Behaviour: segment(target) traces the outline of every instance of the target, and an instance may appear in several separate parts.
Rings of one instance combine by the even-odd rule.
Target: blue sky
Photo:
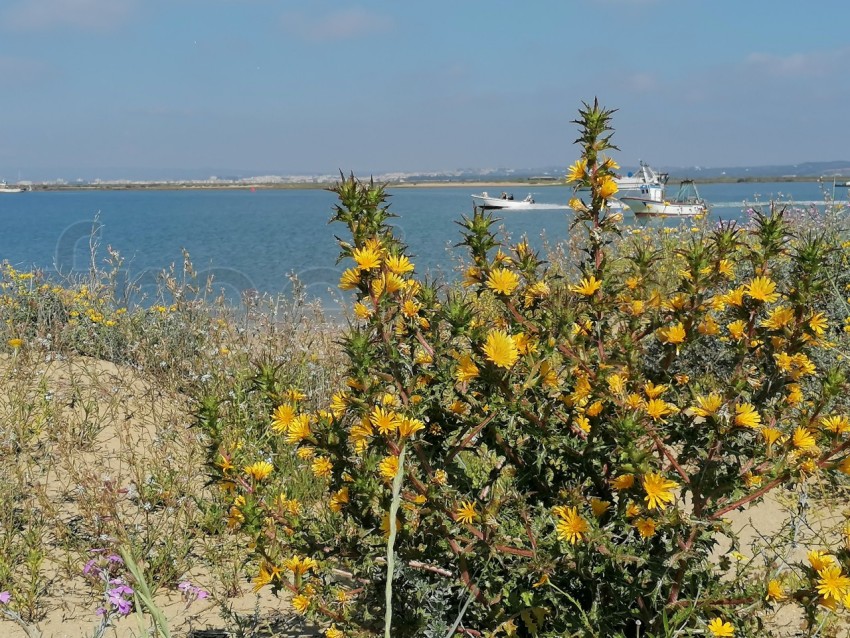
[[[567,166],[576,156],[574,119],[580,103],[598,97],[604,105],[615,108],[617,159],[626,166],[644,159],[655,165],[743,166],[849,159],[850,5],[846,0],[795,1],[779,0],[525,0],[381,1],[275,0],[0,0],[0,179],[127,177],[172,169],[285,173],[423,171],[461,168]]]

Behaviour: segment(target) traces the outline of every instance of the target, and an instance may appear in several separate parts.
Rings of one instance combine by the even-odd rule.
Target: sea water
[[[290,292],[295,275],[311,297],[330,301],[346,263],[336,263],[340,252],[334,236],[346,238],[347,230],[342,224],[327,225],[336,201],[334,194],[323,190],[261,190],[51,191],[0,195],[0,258],[23,270],[34,268],[65,274],[88,272],[93,242],[98,247],[94,261],[102,265],[108,246],[123,255],[125,275],[142,288],[153,289],[159,273],[173,265],[180,271],[185,249],[202,281],[212,275],[216,288],[235,301],[246,291],[274,294]],[[409,187],[389,189],[389,202],[397,235],[408,245],[418,273],[445,279],[455,279],[464,250],[455,246],[461,239],[461,229],[455,222],[473,213],[471,195],[482,190],[469,187]],[[750,207],[777,199],[807,208],[823,208],[824,200],[833,197],[832,187],[802,183],[746,183],[698,185],[699,193],[712,205],[711,218],[746,221]],[[573,214],[568,210],[541,210],[524,212],[497,211],[498,227],[515,239],[525,235],[535,249],[567,239]],[[517,200],[531,192],[538,203],[565,204],[572,195],[571,189],[561,186],[512,188]],[[847,188],[835,190],[835,199],[847,201]],[[642,224],[626,211],[624,225]],[[491,194],[505,189],[499,186],[490,188]]]

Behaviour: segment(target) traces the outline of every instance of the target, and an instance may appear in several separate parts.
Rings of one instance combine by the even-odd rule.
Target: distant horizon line
[[[518,178],[563,176],[566,172],[567,166],[546,165],[535,167],[472,167],[436,170],[393,170],[371,171],[362,170],[304,171],[286,171],[238,169],[218,169],[210,167],[190,168],[94,167],[78,169],[63,167],[31,169],[0,170],[0,181],[18,184],[30,184],[56,182],[94,183],[98,182],[121,183],[139,182],[228,181],[261,180],[295,182],[334,181],[342,173],[393,181],[417,178]],[[747,177],[753,177],[753,171],[765,171],[765,175],[796,177],[840,176],[850,171],[850,160],[831,160],[778,164],[746,165],[700,165],[678,166],[649,163],[654,169],[666,172],[689,172],[722,174],[726,172],[748,173]],[[623,164],[621,170],[627,171],[638,168],[638,164]],[[10,179],[9,174],[18,174],[15,180]],[[36,174],[32,177],[24,177],[25,173]]]

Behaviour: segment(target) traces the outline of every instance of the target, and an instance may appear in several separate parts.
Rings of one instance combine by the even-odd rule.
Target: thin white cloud
[[[780,56],[757,52],[749,54],[745,61],[745,68],[757,72],[780,78],[791,77],[825,77],[840,71],[845,72],[850,58],[850,48],[844,48],[828,51],[817,51],[806,53],[797,53],[785,56]]]
[[[307,15],[303,12],[287,12],[282,17],[283,26],[290,33],[311,41],[318,42],[351,39],[377,34],[391,30],[394,25],[393,20],[388,16],[376,13],[357,7],[334,11],[318,16]]]
[[[60,28],[73,28],[83,30],[103,31],[112,29],[125,23],[130,19],[139,5],[139,0],[19,0],[0,13],[0,25],[6,28],[24,31],[36,31]]]
[[[11,56],[0,56],[0,76],[14,83],[24,78],[29,78],[35,75],[42,75],[47,71],[48,67],[42,62],[34,59]]]
[[[154,105],[150,106],[143,106],[127,109],[127,113],[131,115],[138,115],[147,117],[164,118],[172,118],[176,117],[185,118],[190,118],[199,115],[199,111],[193,108],[179,107],[175,107],[163,105]]]
[[[663,3],[666,0],[592,0],[593,4],[628,8],[633,7],[640,8]]]
[[[636,93],[647,93],[659,89],[659,82],[657,77],[653,74],[642,72],[636,72],[627,77],[624,83],[627,90]]]

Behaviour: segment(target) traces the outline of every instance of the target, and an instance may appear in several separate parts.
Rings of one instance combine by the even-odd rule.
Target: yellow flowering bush
[[[462,287],[443,287],[417,278],[405,246],[393,235],[383,187],[351,178],[340,181],[334,221],[346,225],[351,239],[339,240],[346,267],[339,286],[354,293],[355,312],[342,343],[348,360],[347,380],[328,405],[308,405],[267,378],[268,416],[251,427],[258,444],[250,454],[226,438],[214,404],[207,405],[203,420],[211,436],[210,467],[227,500],[229,525],[249,535],[256,554],[254,586],[291,590],[296,611],[332,622],[327,636],[604,636],[765,635],[762,612],[783,604],[798,604],[812,627],[823,613],[850,606],[850,550],[840,546],[795,564],[771,562],[749,575],[713,554],[722,539],[738,544],[726,516],[760,501],[772,490],[792,489],[823,476],[850,472],[847,382],[834,344],[845,318],[832,302],[835,267],[848,259],[833,236],[792,232],[780,209],[758,216],[748,229],[727,222],[684,234],[664,260],[644,234],[623,235],[622,217],[607,206],[615,191],[610,112],[593,103],[579,110],[581,158],[569,168],[568,179],[591,194],[571,200],[583,252],[567,278],[522,242],[504,247],[492,230],[495,219],[480,209],[459,223],[471,260]],[[308,478],[316,500],[295,503],[288,482],[293,463]]]

